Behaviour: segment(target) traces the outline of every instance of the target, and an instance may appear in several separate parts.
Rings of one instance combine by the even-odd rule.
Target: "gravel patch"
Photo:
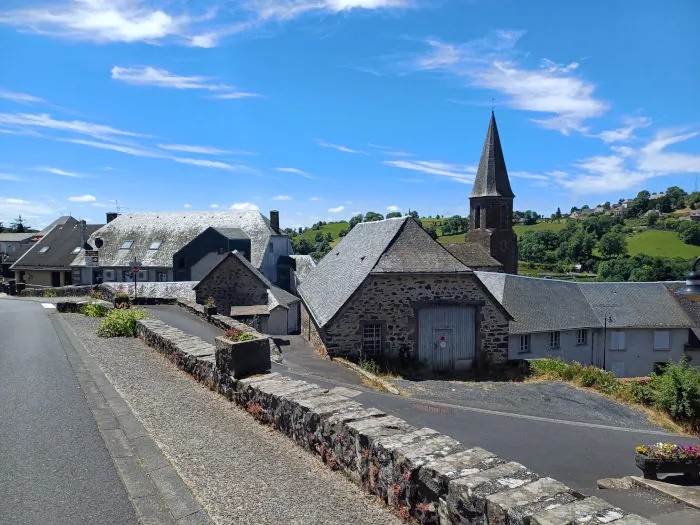
[[[541,382],[525,383],[444,381],[432,380],[418,381],[398,380],[393,382],[397,388],[407,393],[412,397],[433,400],[479,408],[573,421],[601,424],[629,428],[651,430],[664,430],[650,422],[644,412],[616,402],[599,394],[579,389],[562,382]]]
[[[103,339],[96,336],[95,331],[99,320],[73,314],[63,314],[96,361],[206,510],[216,523],[267,524],[396,524],[403,523],[385,507],[348,480],[342,473],[330,471],[316,457],[298,448],[287,438],[257,423],[244,411],[197,383],[155,351],[142,344],[138,339],[126,338]]]

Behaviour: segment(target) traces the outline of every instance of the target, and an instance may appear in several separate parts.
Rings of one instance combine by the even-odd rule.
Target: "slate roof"
[[[294,274],[297,281],[297,285],[301,283],[309,274],[316,266],[314,259],[309,255],[290,255],[295,261],[296,265],[296,269],[294,270]]]
[[[358,224],[329,252],[309,274],[301,284],[298,291],[319,326],[325,326],[371,273],[440,273],[467,272],[471,271],[437,243],[410,216]]]
[[[472,268],[489,267],[496,267],[501,268],[504,266],[499,261],[492,257],[488,251],[480,244],[475,242],[464,242],[462,243],[445,243],[443,245],[450,253],[467,266]]]
[[[475,272],[478,278],[513,317],[510,326],[510,333],[519,334],[592,328],[603,328],[605,315],[613,318],[606,324],[610,328],[691,328],[694,323],[667,287],[668,283],[621,282],[579,283],[549,279],[544,279],[489,272]]]
[[[30,239],[36,236],[41,236],[41,233],[0,233],[0,242],[22,242],[26,240]]]
[[[82,254],[76,256],[72,251],[76,248],[81,247],[81,228],[78,220],[68,215],[54,222],[50,230],[38,241],[31,246],[13,265],[12,270],[31,269],[49,269],[70,270],[71,264],[76,257],[82,260],[84,265],[84,258]],[[88,237],[94,232],[101,228],[101,225],[86,225],[86,233]],[[43,247],[48,247],[48,251],[40,253]]]
[[[252,262],[255,267],[260,267],[269,242],[270,236],[274,233],[269,226],[269,221],[258,211],[244,212],[151,212],[122,214],[91,236],[89,241],[94,247],[94,238],[99,237],[103,242],[100,250],[100,265],[106,267],[128,267],[131,260],[141,262],[143,267],[172,267],[172,258],[175,253],[209,227],[221,229],[230,233],[235,229],[241,229],[251,240],[251,254]],[[163,242],[158,250],[149,250],[150,244],[157,241]],[[73,266],[84,266],[84,259],[79,257],[73,261]],[[125,241],[134,241],[131,249],[120,249]]]
[[[491,117],[476,176],[470,198],[481,197],[501,197],[514,198],[509,180],[494,113],[492,112]]]
[[[213,229],[219,233],[223,236],[228,239],[244,239],[249,238],[242,229],[238,228],[214,227]]]

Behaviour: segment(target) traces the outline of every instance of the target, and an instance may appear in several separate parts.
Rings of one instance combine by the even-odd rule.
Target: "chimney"
[[[270,225],[273,231],[278,234],[280,233],[279,218],[279,211],[275,210],[271,210],[270,213]]]
[[[115,212],[107,212],[106,215],[106,223],[110,223],[111,222],[119,216],[119,213]]]

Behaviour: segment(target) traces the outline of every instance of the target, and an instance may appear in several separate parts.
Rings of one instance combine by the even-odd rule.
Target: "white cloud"
[[[234,203],[230,208],[231,210],[240,211],[255,211],[259,209],[255,204],[254,204],[246,202],[242,203]]]
[[[397,206],[395,205],[391,205],[386,207],[387,211],[392,212],[397,212],[401,209]]]
[[[599,138],[607,144],[615,142],[624,142],[635,138],[634,131],[637,129],[648,127],[651,123],[651,119],[643,117],[636,118],[627,118],[623,119],[625,126],[617,129],[604,131],[598,134],[594,134],[590,136]]]
[[[532,119],[543,126],[568,134],[572,131],[586,132],[585,121],[603,114],[608,108],[608,104],[594,96],[595,85],[575,75],[580,64],[574,62],[563,66],[544,58],[539,69],[520,66],[516,60],[517,54],[514,48],[519,38],[525,33],[517,31],[495,31],[483,38],[459,45],[448,44],[437,40],[429,40],[430,52],[414,59],[411,64],[413,69],[441,71],[463,78],[472,86],[495,91],[506,97],[505,104],[519,110],[552,115],[546,118]]]
[[[211,204],[210,207],[215,209],[221,207],[217,204]]]
[[[345,210],[344,206],[340,205],[342,206],[339,206],[331,208],[328,209],[328,212],[333,213],[339,213]]]
[[[311,201],[318,201],[322,200],[318,197],[313,196],[308,199]]]
[[[227,163],[215,161],[197,159],[174,157],[167,157],[176,162],[181,163],[195,165],[205,167],[237,172],[244,173],[255,174],[259,173],[257,170],[248,166],[240,165],[232,165]]]
[[[16,182],[22,181],[22,179],[16,175],[12,174],[4,173],[0,173],[0,180],[7,181],[18,181]]]
[[[335,14],[356,9],[373,10],[410,7],[414,3],[409,0],[250,0],[248,6],[255,11],[260,20],[290,20],[312,11]]]
[[[550,176],[539,174],[534,174],[527,172],[509,172],[509,176],[520,178],[536,180],[549,180]]]
[[[53,119],[50,115],[45,113],[39,114],[30,114],[20,113],[14,114],[0,113],[0,123],[8,126],[24,128],[33,128],[37,127],[51,129],[61,131],[65,131],[97,137],[125,136],[138,137],[143,137],[147,135],[120,130],[109,126],[79,121],[66,121]]]
[[[221,149],[213,147],[203,146],[199,146],[176,144],[158,144],[158,147],[165,150],[174,151],[180,151],[184,152],[193,153],[215,155],[221,155],[233,153],[230,151]]]
[[[4,99],[12,101],[18,103],[43,103],[46,102],[42,99],[29,94],[14,92],[0,88],[0,99]]]
[[[157,43],[170,38],[192,45],[196,45],[194,32],[192,27],[195,23],[211,18],[211,14],[195,18],[185,14],[172,14],[148,5],[143,0],[68,0],[58,5],[50,5],[7,11],[0,14],[0,23],[16,26],[42,33],[74,40],[86,40],[100,43],[119,42],[131,43],[136,42]]]
[[[72,196],[68,198],[69,201],[74,202],[94,202],[97,200],[93,195],[85,194],[86,195],[78,196]]]
[[[383,161],[382,163],[393,167],[448,177],[454,181],[467,184],[473,184],[477,168],[473,166],[450,164],[438,161],[404,161],[398,160],[396,161]]]
[[[302,170],[296,168],[288,167],[277,167],[276,170],[280,172],[292,173],[300,175],[303,177],[311,179],[314,178],[311,174]]]
[[[368,155],[368,153],[360,150],[356,150],[343,146],[330,143],[317,139],[317,142],[319,146],[327,148],[335,149],[343,152],[350,153]]]
[[[148,66],[142,67],[124,67],[114,66],[111,71],[111,78],[128,84],[142,86],[152,86],[165,88],[203,90],[217,93],[213,98],[233,99],[257,97],[261,96],[260,94],[237,91],[234,87],[224,84],[213,82],[213,78],[200,76],[181,76],[170,72],[164,69],[160,69]]]
[[[78,173],[70,172],[61,169],[50,167],[39,167],[35,170],[62,176],[74,178],[81,178],[84,176]]]
[[[0,222],[8,225],[21,214],[24,219],[34,221],[28,226],[36,227],[40,227],[48,223],[50,217],[54,217],[58,214],[52,207],[44,203],[36,201],[28,201],[23,199],[3,197],[0,197]]]
[[[291,201],[293,197],[285,195],[279,195],[281,196],[277,196],[273,197],[273,200],[280,201]]]
[[[190,204],[184,204],[183,207],[187,209],[192,208],[192,205]]]

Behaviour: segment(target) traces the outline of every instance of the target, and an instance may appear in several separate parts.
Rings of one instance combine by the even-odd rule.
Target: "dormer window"
[[[122,244],[120,249],[130,249],[133,245],[133,241],[131,240],[127,240]]]
[[[38,253],[42,254],[46,253],[49,249],[51,247],[47,246],[45,246],[41,248]]]
[[[162,243],[162,241],[155,241],[151,243],[149,247],[149,250],[157,250],[161,247]]]

